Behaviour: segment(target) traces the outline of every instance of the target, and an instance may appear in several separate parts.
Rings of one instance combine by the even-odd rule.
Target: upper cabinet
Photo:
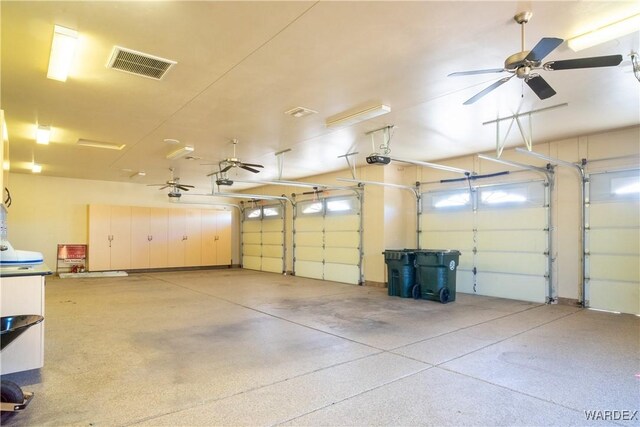
[[[94,205],[89,206],[89,269],[92,271],[188,267],[226,265],[231,265],[231,212],[202,209],[179,209]]]

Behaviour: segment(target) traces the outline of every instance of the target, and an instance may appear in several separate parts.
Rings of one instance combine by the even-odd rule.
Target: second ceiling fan
[[[525,25],[532,17],[532,12],[521,12],[514,16],[514,20],[521,25],[521,51],[510,56],[506,59],[503,68],[487,69],[450,73],[449,76],[458,76],[507,72],[511,74],[499,80],[467,100],[462,104],[470,105],[516,76],[524,81],[540,99],[544,100],[556,94],[555,90],[538,74],[533,71],[543,69],[547,71],[616,66],[622,62],[622,55],[613,55],[554,61],[550,61],[542,64],[542,60],[565,40],[558,38],[543,38],[529,51],[525,51]]]

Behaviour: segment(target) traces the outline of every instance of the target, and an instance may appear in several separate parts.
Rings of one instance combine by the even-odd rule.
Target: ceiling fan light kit
[[[568,60],[552,61],[542,64],[542,60],[554,50],[563,43],[563,39],[550,37],[543,38],[529,51],[525,50],[525,25],[532,17],[532,12],[522,12],[514,16],[514,20],[521,26],[521,51],[511,55],[505,60],[503,69],[491,69],[456,72],[449,74],[449,76],[458,76],[506,72],[511,73],[511,76],[502,78],[467,100],[462,104],[471,105],[515,76],[524,81],[541,100],[547,99],[555,95],[556,91],[535,71],[541,69],[547,71],[616,66],[622,61],[622,55],[613,55],[583,58]]]

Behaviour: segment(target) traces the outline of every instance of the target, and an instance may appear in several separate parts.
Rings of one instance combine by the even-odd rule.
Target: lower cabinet
[[[231,212],[202,209],[175,209],[144,207],[131,207],[91,205],[89,209],[89,271],[96,271],[123,269],[137,269],[231,265]],[[113,230],[115,226],[117,230],[117,239]],[[113,243],[117,240],[117,250]],[[126,263],[122,258],[126,253]],[[120,249],[125,245],[125,250]]]

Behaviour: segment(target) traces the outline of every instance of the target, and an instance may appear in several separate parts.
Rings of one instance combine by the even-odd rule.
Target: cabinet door
[[[218,211],[216,217],[216,233],[217,237],[216,246],[217,265],[231,265],[232,261],[231,258],[231,237],[232,213],[227,211]]]
[[[185,264],[185,245],[184,241],[186,237],[186,218],[183,209],[168,209],[168,258],[167,267],[183,267]]]
[[[90,271],[102,271],[110,269],[110,243],[109,238],[111,234],[110,227],[110,206],[102,205],[89,205],[89,230],[88,253],[88,267]]]
[[[149,225],[149,216],[152,209],[141,207],[131,207],[131,269],[140,269],[149,268],[150,264],[150,245],[149,238],[150,234]]]
[[[113,238],[111,242],[111,269],[131,269],[131,207],[125,206],[111,206],[111,234]]]
[[[150,268],[163,268],[168,266],[168,218],[167,209],[163,208],[151,208],[149,216],[149,234],[151,237],[149,248],[149,264]]]
[[[217,211],[211,210],[202,210],[202,216],[201,220],[202,230],[201,237],[202,235],[202,265],[218,265],[216,252],[217,238],[216,240],[217,232]]]
[[[185,211],[186,219],[186,234],[187,238],[185,241],[185,266],[198,266],[202,264],[201,253],[202,238],[201,235],[201,209],[188,209]]]

